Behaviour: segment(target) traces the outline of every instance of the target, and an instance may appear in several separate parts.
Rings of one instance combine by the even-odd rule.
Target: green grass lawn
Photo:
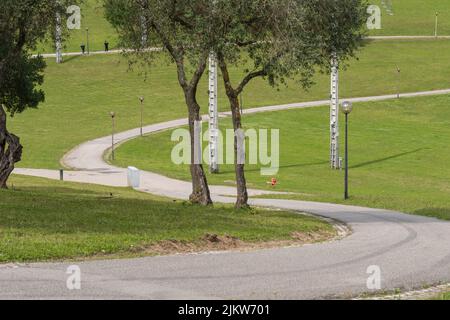
[[[439,20],[438,29],[440,35],[450,35],[450,7],[447,0],[391,0],[394,15],[389,15],[382,5],[380,0],[373,0],[368,3],[379,5],[382,10],[382,30],[369,30],[368,35],[434,35],[435,21],[435,12],[439,11]],[[110,24],[105,20],[102,0],[85,0],[81,7],[82,18],[80,30],[70,30],[69,37],[65,43],[65,52],[79,52],[81,43],[86,43],[86,28],[89,28],[89,40],[91,51],[103,50],[103,44],[105,40],[109,40],[111,48],[117,48],[118,39],[117,34]],[[37,51],[41,53],[47,53],[54,52],[54,45],[49,42],[39,46]]]
[[[450,300],[450,292],[446,292],[448,293],[444,293],[440,295],[437,298],[436,296],[436,300],[446,300],[446,301]]]
[[[370,30],[369,35],[386,35],[390,36],[395,35],[434,35],[435,29],[435,13],[439,11],[438,26],[438,35],[450,35],[450,6],[448,0],[385,0],[385,3],[392,2],[393,15],[389,15],[382,5],[382,0],[371,0],[369,4],[374,4],[379,5],[382,10],[382,30]]]
[[[314,218],[286,212],[258,210],[250,211],[237,211],[227,206],[218,206],[206,208],[160,198],[123,188],[113,188],[60,182],[26,177],[14,176],[10,183],[14,185],[13,189],[0,192],[0,263],[14,261],[30,261],[88,257],[99,254],[103,256],[112,254],[131,255],[140,253],[135,250],[166,240],[197,243],[205,234],[229,235],[250,243],[277,240],[290,240],[292,232],[309,233],[334,233],[330,224]],[[145,253],[152,254],[152,250]]]
[[[87,35],[86,28],[89,28],[89,43],[90,51],[99,51],[104,50],[104,42],[108,40],[110,49],[114,49],[117,48],[118,38],[114,28],[104,19],[103,0],[84,0],[83,4],[80,6],[81,12],[81,28],[78,30],[68,30],[68,38],[64,43],[64,47],[63,52],[81,52],[80,46],[83,42],[86,46],[87,42]],[[53,41],[47,41],[37,47],[37,53],[51,53],[55,52]],[[63,21],[64,25],[67,21]]]
[[[163,62],[151,70],[146,81],[137,71],[128,71],[127,62],[118,55],[108,56],[71,57],[63,65],[56,65],[52,59],[48,61],[45,84],[46,100],[38,110],[28,110],[22,114],[18,114],[9,122],[10,130],[20,136],[25,148],[21,167],[46,168],[58,168],[61,157],[73,147],[87,140],[110,134],[110,125],[109,111],[117,112],[117,130],[124,130],[139,126],[139,107],[138,96],[142,95],[146,96],[144,120],[148,124],[187,116],[187,112],[176,78],[176,71],[173,65]],[[359,61],[352,61],[350,66],[341,76],[341,92],[343,97],[387,94],[396,92],[398,87],[403,92],[446,88],[450,86],[450,41],[427,41],[415,42],[404,41],[402,42],[373,42],[366,46],[361,52]],[[262,80],[257,80],[248,87],[243,96],[244,106],[249,107],[324,99],[329,98],[329,75],[317,75],[316,80],[317,84],[308,92],[301,90],[296,84],[291,82],[288,88],[272,89]],[[207,95],[207,80],[204,76],[199,93],[199,99],[204,113],[206,113]],[[228,110],[228,104],[222,90],[219,91],[219,104],[221,110]],[[403,71],[399,82],[396,68],[397,64]],[[234,69],[233,76],[239,75]]]
[[[450,220],[450,169],[448,165],[450,157],[447,147],[450,136],[450,96],[438,96],[395,100],[382,102],[357,104],[351,116],[350,159],[350,185],[351,199],[346,203],[350,204],[393,209],[416,214],[433,216]],[[309,109],[295,110],[257,114],[244,117],[244,128],[280,128],[280,170],[277,176],[279,183],[275,190],[296,192],[300,194],[288,197],[299,199],[343,203],[343,172],[329,170],[329,111],[327,107]],[[178,166],[171,163],[171,148],[177,143],[170,141],[171,131],[167,131],[134,140],[122,145],[116,152],[116,164],[122,166],[134,165],[139,168],[163,173],[171,177],[189,180],[188,166]],[[248,187],[263,189],[271,188],[267,183],[271,177],[260,176],[259,166],[247,166]],[[211,184],[230,184],[234,179],[233,165],[222,166],[220,174],[207,176]],[[221,120],[222,126],[231,127],[231,120]]]

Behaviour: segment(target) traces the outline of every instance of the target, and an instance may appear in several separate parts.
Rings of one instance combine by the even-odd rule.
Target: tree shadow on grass
[[[74,60],[81,58],[83,56],[80,52],[80,54],[68,56],[64,56],[63,59],[63,64],[66,63],[67,63]]]
[[[425,149],[426,148],[421,148],[414,150],[397,154],[382,158],[365,162],[351,166],[350,167],[350,168],[354,169],[363,167],[374,164],[398,158],[411,154],[416,153]]]
[[[328,161],[324,161],[320,162],[305,163],[299,164],[294,164],[282,166],[279,167],[279,169],[284,169],[293,168],[304,167],[320,165],[327,164],[330,162]],[[260,171],[262,167],[257,167],[259,168],[246,169],[245,172],[258,172]],[[218,174],[226,174],[233,173],[236,171],[232,170],[224,170],[226,171],[222,171]]]

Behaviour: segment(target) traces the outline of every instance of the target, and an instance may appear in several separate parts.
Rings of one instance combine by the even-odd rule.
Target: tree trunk
[[[248,208],[248,193],[246,183],[245,173],[245,155],[243,155],[244,159],[244,162],[239,163],[238,159],[240,158],[238,154],[238,139],[237,134],[238,130],[242,130],[241,116],[239,100],[237,95],[233,95],[230,99],[234,132],[235,132],[234,143],[235,172],[237,188],[237,197],[235,205],[236,209]],[[245,147],[245,138],[244,140],[244,149]]]
[[[191,162],[190,169],[192,180],[192,193],[190,196],[190,202],[203,205],[211,205],[212,203],[210,192],[205,172],[201,161],[196,163],[195,151],[196,151],[195,145],[196,141],[195,127],[195,123],[201,121],[200,108],[195,98],[195,94],[191,92],[186,92],[186,100],[188,105],[189,117],[189,125],[191,140]],[[202,137],[200,136],[198,141],[201,152],[202,150]],[[203,158],[201,153],[199,161]]]
[[[194,74],[190,83],[188,84],[186,77],[184,61],[184,53],[182,49],[181,52],[174,49],[172,45],[166,41],[165,45],[171,54],[177,65],[178,82],[183,90],[188,111],[189,126],[191,139],[191,160],[190,169],[192,181],[192,192],[190,196],[190,202],[203,205],[211,205],[212,203],[210,192],[206,176],[201,161],[195,162],[195,124],[197,121],[201,121],[200,111],[200,107],[196,99],[198,84],[205,70],[207,62],[208,55],[206,54],[200,59],[199,64]],[[201,137],[199,137],[200,147],[201,145]]]
[[[7,188],[7,181],[10,175],[14,169],[14,165],[21,160],[22,150],[22,146],[18,137],[13,134],[9,133],[6,128],[6,124],[7,116],[2,106],[0,104],[0,188],[5,189]]]
[[[249,208],[248,201],[248,193],[246,184],[245,171],[245,161],[239,164],[238,157],[238,144],[237,131],[242,130],[241,115],[240,106],[238,97],[239,93],[233,88],[226,63],[225,62],[222,55],[219,54],[219,65],[221,69],[224,81],[227,96],[229,100],[232,113],[232,118],[235,135],[234,142],[234,150],[235,172],[237,188],[237,197],[235,205],[237,209],[245,208]],[[244,148],[245,146],[245,139],[244,141]]]

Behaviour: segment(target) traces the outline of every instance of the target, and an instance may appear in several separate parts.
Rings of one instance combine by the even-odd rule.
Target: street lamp
[[[243,98],[243,90],[239,96],[240,96],[240,106],[241,114],[243,114],[244,103]]]
[[[86,28],[86,38],[87,52],[88,56],[90,54],[89,39],[89,28]]]
[[[144,98],[142,95],[140,98],[139,96],[140,103],[141,101],[140,123],[140,133],[142,137],[143,135],[143,108]]]
[[[345,115],[345,197],[344,195],[345,200],[349,199],[348,184],[348,117],[349,115],[352,111],[353,107],[351,102],[349,101],[344,101],[342,104],[342,111]]]
[[[435,38],[439,37],[438,36],[438,20],[439,12],[436,12],[435,15]]]
[[[112,121],[112,130],[111,151],[111,155],[113,162],[115,159],[114,140],[115,128],[115,116],[116,116],[115,112],[110,112],[110,114]]]

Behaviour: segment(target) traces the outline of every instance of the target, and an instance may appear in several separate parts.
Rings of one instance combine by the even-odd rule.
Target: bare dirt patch
[[[299,246],[314,243],[328,241],[336,238],[336,233],[332,231],[322,231],[318,232],[293,232],[290,239],[273,241],[251,242],[242,241],[241,239],[228,235],[206,234],[197,241],[192,242],[176,240],[166,240],[146,246],[133,247],[129,250],[133,253],[148,255],[161,255],[182,254],[199,253],[223,251],[244,251],[284,247]]]

